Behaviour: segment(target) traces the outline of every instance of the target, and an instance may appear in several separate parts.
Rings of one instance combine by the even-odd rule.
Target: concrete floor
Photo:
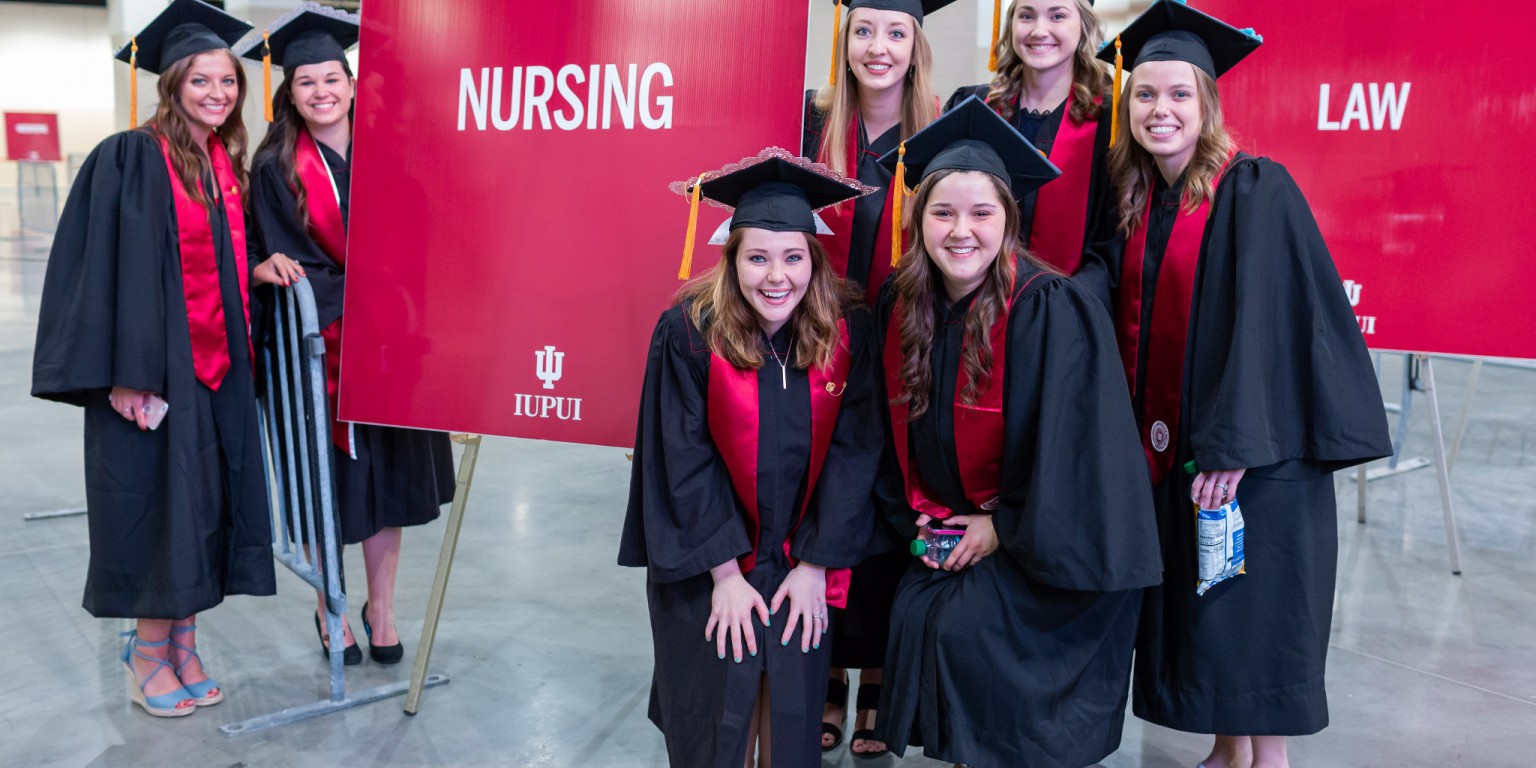
[[[629,468],[620,450],[504,439],[485,440],[433,661],[433,671],[449,674],[452,683],[428,691],[418,717],[403,716],[398,698],[260,733],[226,738],[218,726],[323,698],[328,678],[310,624],[313,595],[295,578],[280,570],[278,597],[233,599],[201,617],[201,641],[211,670],[229,692],[226,703],[178,721],[153,720],[129,704],[118,656],[121,621],[91,619],[79,606],[87,553],[85,520],[78,517],[24,523],[25,512],[83,507],[80,412],[28,398],[31,351],[45,255],[0,240],[0,589],[6,620],[0,632],[0,766],[58,765],[313,766],[327,765],[628,767],[666,765],[661,737],[644,717],[651,660],[641,572],[614,566]],[[1434,473],[1429,469],[1370,484],[1370,524],[1354,523],[1354,484],[1341,476],[1340,571],[1329,679],[1333,725],[1319,735],[1292,741],[1294,766],[1529,766],[1536,738],[1536,370],[1486,368],[1454,478],[1465,575],[1450,575]],[[413,653],[443,528],[442,521],[406,532],[398,600],[401,635]],[[1207,737],[1175,733],[1128,719],[1123,747],[1104,767],[1190,768],[1204,755]],[[1468,364],[1441,361],[1442,413],[1452,421],[1461,403]],[[358,690],[406,679],[410,667],[368,664],[347,670],[348,684]],[[1427,411],[1418,409],[1406,453],[1419,456],[1429,449]],[[1383,361],[1387,396],[1398,397],[1400,357]],[[913,755],[858,764],[876,766],[936,766],[934,761]],[[364,584],[356,548],[348,552],[349,583]],[[845,747],[829,756],[826,766],[853,766]]]

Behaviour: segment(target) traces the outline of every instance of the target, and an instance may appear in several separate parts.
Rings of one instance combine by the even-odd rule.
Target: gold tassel
[[[1120,129],[1120,117],[1119,106],[1122,96],[1122,85],[1123,59],[1121,51],[1121,38],[1118,34],[1115,39],[1116,54],[1115,59],[1115,70],[1112,88],[1112,118],[1110,147],[1115,147]]]
[[[274,121],[272,101],[270,36],[269,32],[263,31],[263,58],[264,115],[266,122],[270,123]]]
[[[839,70],[839,55],[840,33],[842,10],[842,0],[837,0],[835,10],[833,29],[831,63],[829,73],[829,84],[835,87],[837,80],[837,74]]]
[[[130,68],[130,106],[129,129],[131,130],[137,126],[137,52],[138,48],[135,36],[131,41]]]
[[[1001,0],[994,0],[992,35],[992,43],[989,58],[988,70],[996,73],[998,65],[998,51],[1001,22]]]
[[[905,140],[899,146],[897,162],[892,192],[894,196],[892,216],[891,251],[891,267],[896,268],[899,264],[902,253],[902,240],[903,198],[906,192],[904,156],[906,152]]]
[[[677,278],[684,281],[691,277],[692,256],[695,247],[698,210],[701,198],[701,188],[705,175],[701,175],[693,187],[689,196],[690,209],[682,263]]]

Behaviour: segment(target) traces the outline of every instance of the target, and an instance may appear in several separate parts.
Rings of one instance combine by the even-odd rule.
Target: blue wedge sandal
[[[186,702],[196,702],[196,697],[184,686],[168,693],[152,696],[146,695],[144,685],[163,669],[175,674],[171,664],[166,659],[156,659],[140,651],[138,647],[157,648],[170,644],[170,639],[154,642],[143,641],[138,638],[135,629],[121,634],[128,639],[121,656],[128,676],[130,699],[147,713],[156,717],[181,717],[193,714],[197,706],[187,706]],[[132,662],[133,657],[155,663],[155,668],[145,679],[144,684],[139,683]]]
[[[196,702],[198,707],[211,706],[219,703],[225,698],[222,689],[217,682],[210,677],[199,683],[184,684],[184,688]],[[173,638],[177,635],[196,631],[196,624],[174,627],[170,631],[169,642],[174,648],[192,654],[173,669],[179,678],[182,669],[194,658],[197,658],[201,664],[200,656],[196,650],[176,642]]]

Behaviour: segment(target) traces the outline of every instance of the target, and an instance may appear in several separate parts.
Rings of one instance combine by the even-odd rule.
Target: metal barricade
[[[341,539],[336,514],[335,475],[330,438],[324,351],[312,287],[301,277],[291,288],[275,287],[276,305],[270,343],[262,347],[265,393],[258,400],[264,461],[268,474],[274,557],[302,580],[324,594],[330,651],[330,698],[220,727],[229,736],[261,730],[405,694],[409,680],[350,694],[346,690],[343,672],[344,635],[341,616],[348,609],[341,566]],[[426,680],[429,687],[447,682],[447,676],[435,675]]]
[[[59,216],[59,196],[53,162],[17,161],[18,216],[19,228],[23,235],[32,232],[51,236],[56,233]]]

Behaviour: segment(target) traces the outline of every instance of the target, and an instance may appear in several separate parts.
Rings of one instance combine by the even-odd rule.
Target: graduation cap
[[[824,233],[830,231],[814,212],[832,205],[870,193],[877,190],[819,164],[777,147],[769,147],[755,156],[671,186],[672,191],[689,196],[690,209],[683,261],[678,279],[690,277],[692,254],[695,242],[698,204],[703,199],[718,207],[734,209],[731,217],[711,241],[723,243],[722,232],[748,227],[784,232]]]
[[[1210,15],[1191,7],[1183,0],[1158,0],[1116,37],[1112,44],[1107,43],[1100,49],[1097,58],[1115,65],[1111,146],[1117,139],[1123,62],[1126,57],[1132,60],[1132,70],[1143,63],[1155,61],[1180,61],[1189,63],[1213,78],[1220,77],[1261,45],[1264,39],[1251,28],[1240,30]]]
[[[356,44],[360,35],[360,21],[358,15],[306,1],[268,26],[259,40],[254,40],[240,51],[240,56],[263,63],[264,100],[267,121],[272,122],[271,87],[271,68],[274,57],[289,74],[298,67],[331,61],[345,61],[345,50]]]
[[[129,64],[134,70],[130,80],[130,124],[137,124],[137,69],[141,67],[159,76],[169,65],[186,57],[213,50],[228,48],[251,30],[253,26],[200,0],[175,0],[115,54],[115,58]]]
[[[919,182],[931,173],[942,170],[982,171],[1007,182],[1016,200],[1059,176],[1062,172],[1011,125],[988,106],[980,97],[973,95],[905,141],[899,147],[880,158],[881,165],[894,170],[896,198],[893,208],[892,267],[897,265],[900,255],[900,227],[901,195],[906,193],[906,177],[909,170]]]
[[[833,29],[832,60],[828,83],[835,85],[839,66],[840,31],[842,24],[843,5],[847,4],[850,14],[854,9],[863,8],[903,12],[913,17],[920,27],[923,23],[925,15],[940,10],[956,0],[847,0],[834,0],[835,8]],[[994,38],[997,32],[999,0],[994,0]]]

